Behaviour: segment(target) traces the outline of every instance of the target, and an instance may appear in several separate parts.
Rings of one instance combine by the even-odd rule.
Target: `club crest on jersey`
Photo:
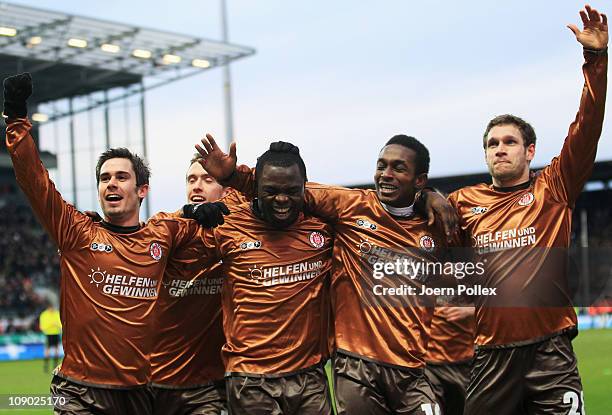
[[[525,193],[520,199],[519,198],[518,205],[523,206],[527,206],[531,204],[532,204],[535,199],[535,197],[532,192],[527,192],[529,193]]]
[[[435,247],[435,243],[432,237],[428,235],[425,235],[420,238],[419,243],[421,248],[427,252],[431,252],[433,251]]]
[[[471,208],[471,213],[475,215],[478,215],[486,213],[488,209],[485,207],[478,206],[476,207]]]
[[[258,241],[252,241],[242,242],[240,245],[240,249],[242,250],[257,249],[261,247],[262,245],[261,241],[257,240]]]
[[[375,230],[377,229],[377,225],[366,220],[360,219],[359,218],[356,222],[356,224],[360,227],[362,227],[368,229]]]
[[[312,246],[316,248],[322,248],[325,244],[325,239],[323,235],[319,232],[314,231],[310,233],[309,237],[309,241]]]
[[[163,252],[162,248],[159,243],[156,242],[152,242],[149,248],[149,251],[151,256],[154,260],[158,261],[162,258]]]
[[[113,249],[112,245],[108,244],[100,243],[96,242],[92,242],[89,248],[93,251],[103,252],[110,253],[114,250]]]

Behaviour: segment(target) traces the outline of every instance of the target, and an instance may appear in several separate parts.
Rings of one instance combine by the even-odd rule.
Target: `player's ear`
[[[526,147],[526,159],[529,163],[530,162],[534,159],[535,155],[535,143],[534,145],[533,143]]]
[[[149,185],[147,184],[143,184],[145,185],[138,186],[137,189],[137,194],[139,198],[141,200],[145,198],[148,193],[149,189]]]
[[[415,179],[415,187],[420,190],[421,189],[422,189],[426,186],[428,179],[428,175],[427,173],[423,173],[418,175],[417,175]]]

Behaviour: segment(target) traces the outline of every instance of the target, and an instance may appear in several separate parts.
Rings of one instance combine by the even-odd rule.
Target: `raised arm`
[[[51,180],[47,171],[43,165],[30,132],[32,125],[27,118],[27,106],[26,101],[32,92],[32,80],[29,74],[25,73],[4,79],[4,115],[7,119],[6,138],[6,145],[12,159],[17,182],[27,197],[37,217],[61,250],[65,251],[79,243],[82,229],[91,226],[91,222],[87,216],[79,212],[71,205],[64,201]]]
[[[574,34],[578,42],[583,46],[585,62],[583,66],[583,71],[585,82],[582,93],[578,112],[576,118],[569,128],[568,134],[560,154],[551,164],[551,179],[555,182],[559,198],[573,205],[588,178],[591,174],[602,129],[605,108],[608,60],[607,52],[608,38],[608,28],[606,15],[601,13],[587,5],[580,15],[583,25],[582,31],[575,25],[567,25]]]

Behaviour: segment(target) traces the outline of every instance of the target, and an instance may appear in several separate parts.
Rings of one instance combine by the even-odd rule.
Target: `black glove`
[[[269,150],[272,151],[277,152],[292,153],[300,155],[299,154],[299,148],[291,143],[280,141],[272,143],[271,144]]]
[[[183,217],[196,220],[202,227],[209,228],[215,227],[224,223],[224,216],[231,213],[225,204],[221,202],[212,202],[214,203],[190,204],[184,205],[183,210]]]
[[[4,89],[4,107],[3,114],[9,118],[22,118],[27,116],[27,105],[26,100],[32,95],[32,79],[30,74],[26,72],[21,74],[5,78],[3,83]]]

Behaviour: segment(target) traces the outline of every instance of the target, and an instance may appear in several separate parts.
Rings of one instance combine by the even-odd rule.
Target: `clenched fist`
[[[26,100],[32,95],[32,79],[30,73],[23,73],[21,74],[12,76],[5,79],[3,83],[4,89],[4,106],[3,115],[9,118],[21,118],[27,116],[27,105]]]

